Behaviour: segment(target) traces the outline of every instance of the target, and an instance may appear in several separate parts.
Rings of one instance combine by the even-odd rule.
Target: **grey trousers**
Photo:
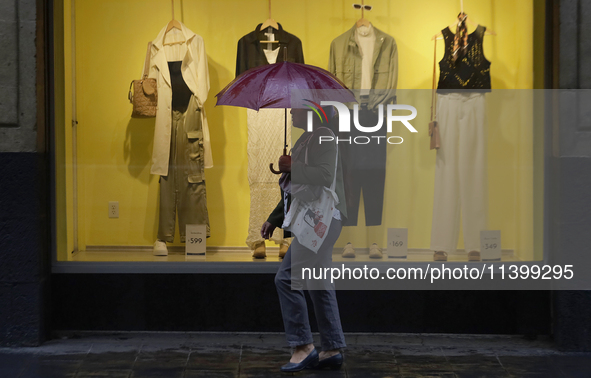
[[[174,241],[176,217],[178,211],[179,231],[181,242],[185,242],[186,224],[205,224],[208,238],[210,235],[209,221],[206,200],[206,188],[203,176],[204,159],[202,135],[200,124],[193,124],[198,117],[188,117],[193,121],[185,122],[187,112],[198,112],[193,97],[185,114],[178,111],[172,111],[171,143],[168,176],[160,176],[160,203],[158,239],[170,243]]]
[[[310,288],[308,292],[313,302],[314,310],[321,339],[322,350],[331,350],[344,348],[346,345],[342,329],[334,285],[327,281],[319,282],[303,281],[300,270],[304,267],[330,267],[332,263],[332,253],[333,247],[339,236],[342,228],[341,221],[333,219],[330,226],[328,234],[317,254],[304,247],[294,238],[283,260],[275,277],[275,283],[279,298],[287,341],[291,347],[313,343],[313,339],[309,322],[307,306],[303,287]]]

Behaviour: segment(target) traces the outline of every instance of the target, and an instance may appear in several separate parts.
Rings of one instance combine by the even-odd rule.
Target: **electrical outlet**
[[[108,210],[108,214],[109,218],[118,218],[119,216],[119,205],[118,201],[110,201],[109,204]]]

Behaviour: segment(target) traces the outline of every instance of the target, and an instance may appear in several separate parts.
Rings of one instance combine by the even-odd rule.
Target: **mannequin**
[[[265,241],[260,234],[260,226],[280,199],[280,192],[277,186],[278,177],[269,171],[268,164],[276,160],[282,153],[283,147],[279,141],[283,140],[284,126],[284,109],[261,109],[257,112],[247,108],[248,134],[248,177],[250,189],[250,202],[249,231],[246,242],[254,258],[266,258],[266,250]],[[277,28],[270,26],[263,30],[260,23],[255,30],[241,38],[238,44],[236,76],[247,70],[259,66],[284,61],[284,54],[288,61],[304,63],[301,41],[295,36],[283,30],[281,24],[277,24]],[[290,244],[290,238],[284,238],[283,230],[277,228],[269,239],[280,246],[279,257],[284,257]],[[288,128],[287,140],[291,140],[289,133],[292,128]]]
[[[153,42],[149,77],[156,78],[158,82],[158,109],[156,117],[151,173],[159,176],[160,190],[160,205],[158,235],[153,248],[153,255],[164,256],[168,254],[166,243],[174,240],[176,218],[178,214],[180,241],[185,242],[185,228],[187,224],[202,224],[206,226],[207,237],[210,236],[209,221],[206,200],[206,192],[203,168],[212,166],[208,127],[203,104],[207,97],[209,89],[209,80],[206,56],[203,39],[177,21],[178,27],[170,28],[164,27]]]
[[[362,18],[348,31],[333,40],[328,70],[343,81],[348,88],[358,90],[359,116],[359,123],[365,125],[376,125],[378,121],[378,104],[394,103],[398,72],[398,57],[397,46],[394,38],[376,28],[368,21]],[[347,188],[347,204],[349,217],[343,226],[356,226],[361,194],[364,198],[366,227],[381,225],[384,193],[386,165],[386,144],[374,145],[350,145],[344,144],[342,148],[345,171],[345,184]],[[382,258],[383,254],[377,243],[372,243],[370,249],[370,258]],[[342,257],[355,258],[355,252],[352,244],[348,242],[343,251]],[[368,136],[368,133],[360,133],[353,125],[346,137]],[[386,137],[387,128],[382,128],[370,136]],[[352,110],[351,121],[354,122],[354,114]],[[377,234],[369,238],[377,240]]]
[[[445,42],[445,54],[440,63],[440,75],[437,93],[437,118],[440,131],[441,147],[437,149],[433,214],[431,238],[431,248],[434,252],[433,259],[437,261],[447,261],[448,253],[456,250],[460,227],[460,217],[463,223],[464,243],[470,261],[480,261],[480,231],[487,229],[488,205],[486,119],[485,93],[491,91],[490,63],[485,57],[483,51],[483,38],[487,28],[478,24],[473,32],[468,33],[467,15],[463,12],[458,15],[455,34],[449,26],[441,31]]]

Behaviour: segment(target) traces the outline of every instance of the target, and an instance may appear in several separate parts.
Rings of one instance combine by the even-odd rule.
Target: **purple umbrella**
[[[261,108],[289,108],[304,107],[303,99],[319,104],[321,101],[356,102],[355,97],[340,80],[327,71],[318,67],[304,64],[287,62],[282,62],[253,68],[238,76],[216,95],[217,99],[216,105],[225,105],[249,108],[257,111]],[[287,144],[286,140],[287,128],[287,109],[285,112],[284,155],[287,155]],[[281,173],[272,169],[272,163],[269,168],[275,173]],[[293,94],[297,98],[292,98]]]

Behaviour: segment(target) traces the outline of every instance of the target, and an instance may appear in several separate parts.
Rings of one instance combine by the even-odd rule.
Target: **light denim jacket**
[[[370,96],[368,107],[373,108],[380,104],[390,104],[395,102],[398,77],[398,55],[397,46],[394,38],[373,26],[376,38],[373,53],[373,69],[370,74],[372,87],[362,89],[380,89]],[[362,58],[359,47],[355,38],[356,24],[351,29],[334,39],[331,44],[328,70],[343,82],[350,89],[361,89],[362,63]]]

